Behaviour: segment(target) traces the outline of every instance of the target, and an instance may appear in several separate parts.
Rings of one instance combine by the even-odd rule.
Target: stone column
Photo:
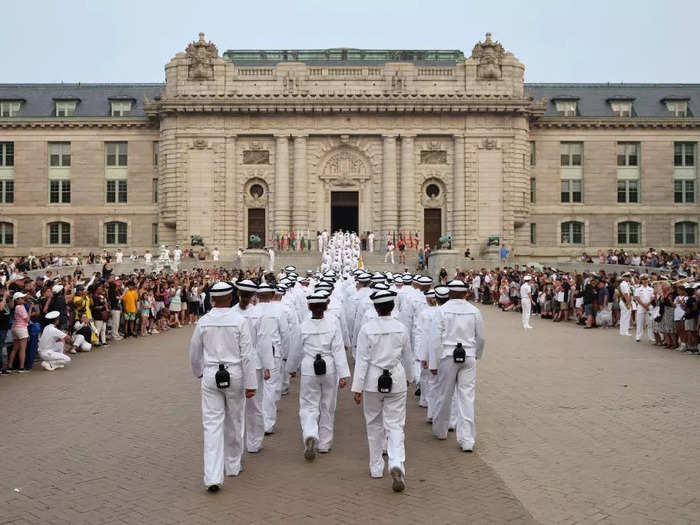
[[[398,229],[397,172],[396,167],[396,135],[384,135],[383,140],[383,164],[382,193],[381,197],[383,222],[382,220],[383,233],[387,233],[390,231],[396,232]],[[382,232],[379,232],[379,240]]]
[[[275,169],[274,232],[286,232],[290,230],[290,206],[289,183],[289,140],[288,136],[276,136],[276,160]]]
[[[465,140],[464,136],[454,136],[454,187],[453,210],[453,229],[452,233],[454,241],[453,246],[458,249],[463,249],[466,245],[466,220],[467,212],[466,208],[465,187],[466,183],[465,176]]]
[[[294,165],[293,178],[294,182],[293,189],[293,214],[292,229],[297,232],[308,229],[308,203],[307,180],[306,151],[307,136],[293,136],[294,146]]]
[[[400,215],[399,232],[407,233],[416,231],[416,211],[414,157],[414,137],[401,135],[401,178],[400,182],[401,186],[400,193]]]

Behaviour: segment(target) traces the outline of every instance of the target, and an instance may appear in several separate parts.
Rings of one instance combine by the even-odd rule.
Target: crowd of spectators
[[[611,249],[606,252],[600,252],[596,255],[589,255],[585,253],[581,255],[580,262],[588,263],[609,264],[615,264],[631,266],[638,266],[678,270],[688,272],[691,266],[700,264],[700,252],[683,254],[650,248],[643,252],[629,252],[622,250],[615,250]]]

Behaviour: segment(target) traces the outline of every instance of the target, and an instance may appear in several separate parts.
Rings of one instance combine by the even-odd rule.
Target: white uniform
[[[532,291],[529,284],[526,280],[520,287],[520,292],[522,312],[522,323],[524,328],[531,328],[530,321],[529,323],[531,313],[532,303],[532,296],[531,298]]]
[[[446,439],[450,422],[450,413],[453,394],[457,395],[456,410],[456,438],[463,450],[473,450],[476,434],[474,411],[476,372],[476,360],[481,358],[485,343],[483,321],[480,311],[474,306],[463,299],[452,299],[438,308],[431,334],[431,348],[429,368],[438,371],[438,381],[436,395],[436,403],[433,421],[433,434],[440,439]],[[455,363],[453,357],[454,348],[461,342],[467,356],[464,363]]]
[[[435,315],[436,307],[427,306],[419,311],[414,321],[414,333],[413,350],[415,358],[419,363],[422,361],[429,362],[429,346],[428,335],[430,331],[430,327]],[[436,377],[431,374],[429,370],[420,366],[420,372],[419,377],[421,394],[420,395],[419,406],[428,408],[428,419],[432,418],[430,411],[431,397]]]
[[[649,304],[654,296],[654,292],[653,287],[641,285],[635,288],[634,297],[638,299],[637,303],[636,318],[636,341],[640,341],[644,330],[644,326],[646,325],[648,339],[652,342],[654,341],[652,317],[651,313],[652,307],[648,305],[648,310],[643,307],[641,303]]]
[[[481,278],[479,274],[476,274],[473,279],[472,282],[472,289],[474,300],[478,302],[479,300],[479,292],[481,284]]]
[[[625,293],[630,297],[630,306],[631,304],[632,292],[629,283],[623,280],[620,285],[620,291],[622,295],[619,300],[620,312],[620,322],[619,331],[620,335],[627,336],[632,335],[629,333],[631,316],[631,306],[628,308],[624,298]]]
[[[396,467],[405,473],[404,429],[406,412],[406,371],[412,362],[408,332],[402,323],[390,317],[380,317],[365,324],[358,334],[357,351],[352,391],[363,393],[363,407],[369,446],[370,476],[375,477],[383,477],[384,465],[382,455],[385,445],[388,455],[389,469]],[[385,369],[390,371],[392,376],[392,391],[388,393],[378,393],[378,379]]]
[[[326,452],[332,447],[334,420],[337,396],[338,379],[350,376],[346,355],[339,326],[335,319],[325,318],[321,319],[308,319],[301,326],[301,343],[290,354],[288,362],[291,371],[301,367],[301,373],[299,397],[300,401],[299,413],[302,430],[302,440],[312,437],[317,440],[319,452]],[[313,363],[317,354],[321,355],[326,364],[326,375],[315,375]]]
[[[281,395],[287,395],[289,386],[289,371],[295,371],[290,369],[287,361],[295,346],[298,346],[300,342],[300,327],[298,318],[290,303],[285,303],[284,301],[280,301],[279,303],[285,316],[289,331],[288,342],[288,346],[286,352],[286,357],[282,359],[281,374],[282,381],[281,388]]]
[[[65,333],[52,324],[48,324],[44,329],[38,343],[38,353],[42,360],[47,362],[53,367],[62,367],[66,364],[71,362],[71,358],[63,353],[64,345]]]
[[[374,233],[370,233],[368,236],[368,248],[369,252],[373,252],[374,250],[374,244],[375,238]]]
[[[283,360],[287,358],[289,346],[288,338],[290,334],[288,324],[280,302],[266,302],[258,305],[262,312],[262,317],[259,327],[259,342],[271,341],[274,363],[274,367],[270,369],[270,379],[264,382],[263,391],[263,403],[262,407],[264,426],[264,431],[268,433],[274,432],[277,416],[277,403],[281,396],[282,384],[281,372]]]
[[[194,376],[201,379],[202,418],[204,431],[204,482],[205,486],[220,485],[224,482],[224,474],[234,476],[240,474],[243,449],[245,402],[244,389],[258,389],[254,360],[254,351],[248,323],[236,310],[227,308],[214,308],[197,322],[189,348],[191,366]],[[224,390],[216,387],[215,375],[220,364],[224,364],[230,375],[230,386]]]

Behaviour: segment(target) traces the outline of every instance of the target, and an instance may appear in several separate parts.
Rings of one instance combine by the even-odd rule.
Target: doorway
[[[264,246],[266,238],[265,231],[265,208],[248,208],[248,227],[247,248],[261,248]],[[260,238],[261,242],[259,246],[255,243],[251,242],[251,235],[255,235]]]
[[[359,233],[359,191],[331,191],[331,232],[341,230]]]
[[[430,245],[431,250],[437,249],[439,240],[441,233],[442,218],[441,214],[442,210],[440,208],[434,209],[426,208],[424,211],[424,229],[425,243]]]

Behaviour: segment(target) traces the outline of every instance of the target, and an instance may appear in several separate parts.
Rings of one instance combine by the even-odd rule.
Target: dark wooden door
[[[250,235],[257,235],[261,240],[264,247],[266,238],[265,231],[265,208],[248,208],[248,247],[251,248]]]
[[[433,251],[437,248],[439,239],[441,235],[441,226],[442,222],[441,217],[441,209],[424,209],[424,234],[425,236],[424,243],[429,245]]]

